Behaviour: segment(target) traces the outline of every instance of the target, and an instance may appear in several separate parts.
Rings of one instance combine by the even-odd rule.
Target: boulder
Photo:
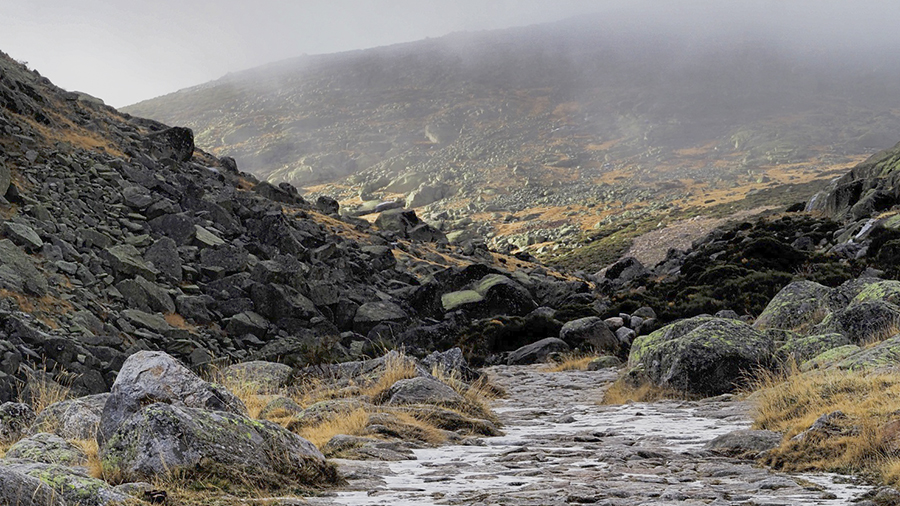
[[[300,484],[315,485],[339,482],[335,468],[325,461],[324,456],[308,441],[271,422],[253,420],[235,413],[208,410],[154,402],[146,406],[122,423],[118,430],[110,434],[101,449],[101,464],[120,470],[127,480],[150,480],[176,471],[210,473],[229,480],[269,488]]]
[[[413,378],[400,380],[394,383],[387,392],[387,405],[425,404],[452,406],[461,404],[465,400],[454,389],[442,382],[432,377],[421,376]]]
[[[146,136],[145,145],[154,156],[159,159],[169,158],[178,161],[186,162],[192,158],[194,149],[194,136],[191,129],[182,127],[172,127],[160,132],[152,133]]]
[[[163,352],[139,351],[128,358],[122,366],[111,389],[111,394],[104,407],[98,440],[101,444],[105,441],[144,406],[149,403],[169,403],[174,405],[220,411],[246,416],[247,410],[243,403],[234,395],[221,387],[202,380],[174,358]]]
[[[820,322],[826,315],[828,311],[827,302],[832,289],[814,282],[804,280],[793,282],[783,288],[769,303],[753,325],[755,329],[762,330],[772,328],[776,329],[801,331],[806,330]]]
[[[770,337],[737,320],[708,317],[695,317],[672,324],[645,336],[635,338],[628,360],[629,376],[662,387],[674,389],[691,394],[710,396],[734,391],[751,374],[759,368],[770,364],[774,350],[774,342]]]
[[[386,301],[378,301],[362,304],[358,309],[354,317],[354,330],[359,333],[364,335],[377,325],[381,323],[398,323],[406,321],[409,318],[405,311],[396,304]]]
[[[562,340],[558,338],[549,337],[524,346],[510,353],[507,360],[507,365],[523,365],[536,363],[546,361],[552,354],[570,351],[570,347]]]
[[[177,245],[175,241],[168,237],[162,237],[153,243],[144,254],[143,260],[170,280],[176,282],[181,282],[183,276],[182,263],[177,250]]]
[[[809,360],[826,351],[850,344],[850,340],[846,336],[836,333],[828,333],[826,334],[816,334],[808,336],[792,335],[783,345],[778,348],[777,353],[778,358],[782,360],[791,359],[799,363]]]
[[[54,434],[41,432],[20,440],[8,449],[4,458],[11,459],[18,459],[33,462],[71,466],[84,465],[87,461],[87,455],[79,448],[68,442],[64,439]]]
[[[11,174],[9,168],[0,160],[0,196],[5,195],[10,186],[11,180]]]
[[[3,226],[3,231],[5,235],[18,245],[30,252],[34,252],[38,251],[43,247],[44,243],[38,234],[30,227],[23,224],[12,222],[6,222]]]
[[[331,215],[335,215],[339,214],[340,209],[340,205],[334,198],[322,195],[318,197],[315,204],[318,210],[325,214]]]
[[[434,351],[422,360],[422,364],[428,369],[433,370],[437,370],[442,373],[465,381],[472,381],[478,379],[481,375],[476,371],[470,368],[461,350],[458,346],[444,352]]]
[[[782,440],[782,433],[765,430],[738,430],[717,437],[706,444],[704,448],[713,452],[731,457],[750,458],[756,458],[763,453],[779,446]]]
[[[900,322],[900,307],[888,302],[876,300],[852,304],[842,311],[829,315],[814,329],[819,333],[840,333],[847,337],[853,344],[865,344],[883,340],[898,334],[898,322]]]
[[[175,304],[171,297],[165,289],[155,283],[149,281],[139,275],[132,279],[126,279],[118,283],[116,287],[119,291],[126,299],[130,307],[143,311],[148,312],[174,313],[176,309]]]
[[[0,443],[6,443],[15,441],[19,439],[24,435],[35,420],[35,413],[29,405],[15,402],[5,402],[0,407]]]
[[[171,239],[179,246],[189,245],[193,241],[196,236],[197,232],[194,221],[191,217],[184,213],[177,214],[166,214],[153,219],[148,222],[153,231]]]
[[[264,361],[250,361],[232,365],[224,369],[223,374],[228,380],[239,382],[246,385],[259,393],[273,392],[287,386],[291,381],[293,374],[293,368],[284,364]]]
[[[0,500],[0,504],[19,506],[66,506],[65,502],[59,493],[36,477],[24,472],[20,469],[11,467],[0,461]]]
[[[900,369],[900,335],[898,335],[880,342],[872,346],[859,349],[853,353],[836,361],[835,366],[841,369],[858,370],[872,370],[874,369],[895,371]]]
[[[116,276],[120,278],[131,278],[135,276],[141,276],[149,280],[155,280],[158,271],[145,263],[139,251],[133,246],[129,244],[120,244],[104,249],[104,258],[109,262]]]
[[[46,295],[49,289],[47,279],[37,270],[32,259],[9,239],[2,239],[0,243],[0,287],[19,293],[28,293],[40,296]]]
[[[11,502],[0,502],[0,504],[20,505],[31,504],[43,506],[53,505],[104,506],[110,504],[119,504],[130,499],[103,481],[88,476],[83,468],[74,468],[58,464],[35,463],[13,459],[0,459],[0,500],[9,495],[16,499]],[[25,491],[34,495],[27,497],[20,496]]]
[[[571,347],[585,350],[590,349],[598,352],[615,355],[619,352],[621,345],[619,338],[609,328],[604,320],[598,317],[586,317],[565,323],[560,332],[559,338]]]
[[[34,422],[33,430],[53,433],[66,439],[86,440],[95,438],[98,432],[103,411],[110,394],[103,393],[55,403],[42,410]]]

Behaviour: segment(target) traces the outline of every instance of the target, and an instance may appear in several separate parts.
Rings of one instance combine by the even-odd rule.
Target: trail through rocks
[[[598,403],[606,386],[615,379],[615,371],[546,373],[533,366],[489,368],[495,383],[505,388],[509,395],[495,406],[504,424],[505,436],[483,439],[483,445],[457,446],[415,450],[417,460],[394,462],[339,461],[350,485],[332,497],[312,499],[312,504],[379,505],[482,505],[492,504],[531,505],[598,504],[618,506],[651,504],[710,505],[844,505],[869,489],[844,477],[833,475],[796,475],[774,472],[750,462],[713,455],[702,447],[716,436],[749,427],[748,405],[725,396],[697,402],[669,401],[603,407]]]

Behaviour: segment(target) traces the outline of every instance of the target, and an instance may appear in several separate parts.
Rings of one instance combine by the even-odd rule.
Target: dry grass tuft
[[[413,378],[417,376],[415,361],[411,358],[402,353],[390,354],[385,361],[385,369],[374,383],[362,389],[360,393],[374,399],[379,399],[384,396],[393,384],[400,380]]]
[[[549,364],[544,370],[548,372],[583,371],[587,370],[589,364],[600,356],[596,354],[587,354],[580,352],[571,352],[562,355],[560,358]]]
[[[87,457],[87,462],[85,466],[88,470],[90,476],[95,478],[102,479],[106,478],[99,456],[99,448],[97,440],[95,439],[79,440],[70,440],[69,442],[83,451]]]
[[[614,405],[625,404],[631,402],[652,402],[664,399],[687,399],[691,397],[684,393],[670,388],[661,387],[647,383],[635,387],[625,380],[619,380],[614,383],[604,392],[604,396],[601,403],[607,405]]]
[[[61,377],[61,383],[51,379],[48,372],[44,371],[31,377],[28,383],[30,399],[20,399],[21,402],[30,404],[36,415],[39,414],[50,405],[73,398],[70,384],[74,378],[67,378]]]
[[[466,383],[459,375],[457,371],[446,371],[441,365],[437,365],[432,368],[431,374],[440,381],[450,386],[464,399],[464,404],[458,407],[459,411],[469,416],[489,420],[496,423],[498,421],[491,408],[491,403],[503,394],[490,383],[485,375],[470,383]]]
[[[356,436],[363,435],[369,420],[370,412],[362,408],[358,408],[348,413],[339,413],[335,416],[316,425],[304,428],[299,431],[299,435],[307,439],[320,449],[326,444],[335,436],[340,434]]]
[[[900,425],[894,423],[900,410],[900,374],[857,371],[823,370],[800,373],[794,365],[781,372],[761,375],[756,383],[754,427],[782,432],[786,435],[783,444],[768,455],[765,462],[777,468],[793,471],[821,470],[860,473],[875,477],[891,485],[900,485]],[[835,417],[827,430],[807,433],[800,439],[792,439],[808,429],[820,416],[840,411],[844,416]]]

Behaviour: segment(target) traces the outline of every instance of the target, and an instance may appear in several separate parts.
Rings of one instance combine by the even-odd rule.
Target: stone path
[[[704,443],[721,434],[748,427],[747,404],[724,397],[697,402],[670,401],[622,406],[599,406],[602,391],[615,377],[614,371],[543,373],[534,367],[496,367],[487,372],[510,394],[496,408],[504,423],[505,436],[485,439],[481,446],[451,446],[416,451],[417,460],[391,463],[339,461],[350,482],[348,489],[331,497],[311,499],[311,504],[375,505],[562,505],[566,504],[631,505],[844,505],[868,489],[833,475],[792,475],[776,473],[748,462],[715,456],[703,450]]]

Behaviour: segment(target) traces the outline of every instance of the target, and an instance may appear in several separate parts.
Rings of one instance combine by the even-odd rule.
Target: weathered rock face
[[[21,506],[67,506],[60,494],[34,476],[5,465],[0,465],[0,481],[4,484],[0,489],[0,503]]]
[[[536,363],[544,361],[553,354],[566,352],[570,350],[569,346],[565,342],[560,339],[552,337],[548,337],[522,347],[511,352],[508,357],[507,362],[510,365],[519,365]]]
[[[36,430],[53,433],[67,439],[86,440],[95,438],[99,430],[102,414],[110,393],[87,396],[52,404],[44,409],[36,418],[32,427]]]
[[[619,353],[620,349],[628,346],[630,342],[621,342],[617,335],[611,331],[603,319],[596,317],[589,317],[571,321],[563,325],[559,337],[573,348],[590,349],[603,353],[615,355]],[[623,331],[623,336],[627,335]]]
[[[290,483],[323,484],[338,482],[336,471],[313,445],[304,439],[272,423],[252,420],[238,414],[157,403],[148,405],[124,422],[107,440],[100,451],[103,464],[119,469],[131,479],[148,479],[166,474],[174,470],[209,472],[247,483],[254,483],[264,486],[279,486]]]
[[[454,406],[462,403],[463,399],[457,392],[447,385],[433,378],[427,377],[417,377],[398,381],[389,388],[387,404],[392,405],[415,404],[428,404]]]
[[[105,442],[125,423],[149,402],[163,402],[188,407],[222,411],[246,416],[247,409],[240,400],[225,389],[202,380],[175,359],[165,353],[141,351],[130,356],[123,365],[111,390],[111,394],[105,403],[98,441]]]
[[[754,327],[760,330],[772,329],[794,330],[818,324],[827,314],[827,302],[832,289],[820,284],[809,281],[796,281],[783,288],[772,300],[754,323]]]
[[[9,503],[0,501],[3,504],[18,505],[33,504],[37,506],[53,505],[58,506],[76,505],[89,506],[105,506],[111,504],[119,504],[129,498],[102,481],[88,476],[83,469],[75,468],[62,465],[33,462],[17,459],[0,459],[0,479],[3,485],[0,489],[0,499],[9,499]]]
[[[628,362],[632,374],[643,378],[656,385],[698,395],[715,395],[732,391],[756,369],[767,366],[771,362],[774,350],[774,340],[744,323],[736,320],[704,317],[695,317],[663,328],[649,335],[638,337],[633,344]]]

